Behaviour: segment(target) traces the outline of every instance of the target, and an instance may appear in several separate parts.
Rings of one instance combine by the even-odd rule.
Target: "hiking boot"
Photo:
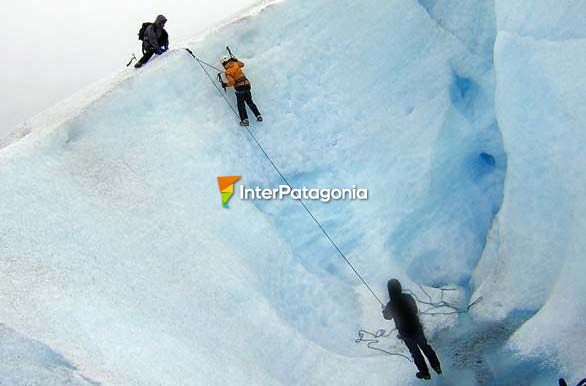
[[[134,67],[135,68],[137,69],[142,67],[142,64],[139,62],[135,64]]]
[[[247,119],[245,119],[241,121],[240,124],[242,126],[249,126],[249,120]]]
[[[260,115],[259,114],[256,118],[258,122],[262,122],[263,121],[263,117]]]
[[[431,379],[431,375],[428,373],[417,372],[416,377],[420,379],[429,380]]]
[[[441,374],[442,374],[442,370],[440,365],[439,365],[435,367],[433,367],[433,369],[438,375]]]

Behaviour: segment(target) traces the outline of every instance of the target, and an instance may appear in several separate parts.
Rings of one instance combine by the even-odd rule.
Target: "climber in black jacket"
[[[418,316],[418,309],[414,298],[410,295],[402,292],[402,288],[400,282],[395,279],[390,279],[387,285],[390,299],[383,311],[383,317],[388,320],[394,319],[396,327],[402,339],[409,350],[418,369],[417,378],[428,380],[432,378],[422,353],[426,356],[432,367],[437,374],[442,374],[441,365],[436,353],[428,343],[423,331],[423,328]]]
[[[139,39],[143,41],[142,47],[143,55],[139,61],[135,64],[135,68],[140,68],[149,61],[154,54],[160,55],[168,50],[169,42],[169,37],[167,32],[164,28],[167,21],[166,17],[163,15],[158,15],[154,23],[143,23],[143,27],[139,33]]]

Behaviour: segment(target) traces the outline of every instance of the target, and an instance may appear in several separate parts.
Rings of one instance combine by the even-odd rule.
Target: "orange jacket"
[[[225,72],[226,82],[228,87],[236,87],[241,86],[250,85],[250,83],[247,79],[242,69],[244,67],[244,63],[238,60],[236,61],[229,61],[225,66]]]

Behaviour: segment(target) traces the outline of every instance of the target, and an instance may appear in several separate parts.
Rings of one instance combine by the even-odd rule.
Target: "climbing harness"
[[[384,304],[374,291],[343,252],[311,210],[307,206],[304,201],[300,199],[295,199],[303,208],[312,219],[321,231],[325,237],[358,278],[370,292],[380,305],[384,307]],[[239,119],[239,115],[224,93],[223,94],[216,83],[205,68],[204,65],[215,69],[215,67],[202,61],[188,48],[185,48],[197,62],[198,62],[208,78],[234,114],[237,119]],[[284,183],[291,189],[294,189],[287,179],[269,155],[253,133],[250,128],[244,126],[253,141],[260,150],[276,172]],[[233,57],[232,53],[228,47],[226,47],[231,57]]]

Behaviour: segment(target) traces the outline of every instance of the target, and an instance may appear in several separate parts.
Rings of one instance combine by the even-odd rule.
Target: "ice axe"
[[[127,63],[126,67],[129,67],[132,63],[132,62],[138,58],[136,56],[133,52],[132,57],[128,63]]]
[[[226,90],[226,86],[225,88],[224,83],[221,77],[221,73],[218,73],[217,76],[218,80],[222,86],[222,88],[223,88],[225,92],[227,92]]]
[[[229,47],[227,46],[226,45],[226,49],[229,55],[232,59],[236,59],[235,58],[232,53]]]

